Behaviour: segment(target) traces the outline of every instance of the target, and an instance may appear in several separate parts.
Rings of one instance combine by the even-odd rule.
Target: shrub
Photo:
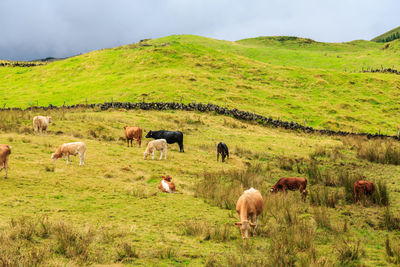
[[[370,141],[359,143],[357,146],[357,157],[368,160],[368,161],[373,162],[379,163],[386,164],[400,165],[400,146],[397,142],[393,141],[383,140],[368,140]]]
[[[118,256],[117,261],[129,262],[130,261],[135,258],[139,258],[139,254],[136,248],[132,247],[132,245],[126,242],[123,242],[119,244],[117,252]]]
[[[335,208],[339,201],[340,197],[339,192],[336,190],[329,192],[328,188],[326,187],[314,189],[309,191],[309,195],[310,203],[311,204],[319,206],[323,206],[333,208]]]
[[[400,218],[396,216],[392,213],[388,207],[384,210],[380,224],[380,227],[387,230],[391,231],[396,230],[400,230]]]
[[[400,243],[396,243],[393,245],[391,245],[391,241],[390,241],[389,237],[386,237],[385,244],[385,248],[388,262],[395,264],[400,264]]]
[[[245,171],[240,170],[222,171],[214,173],[208,172],[204,172],[203,180],[199,181],[195,186],[195,197],[202,197],[211,203],[222,208],[230,209],[234,209],[237,199],[243,192],[245,190],[251,187],[262,189],[263,179],[263,167],[258,163],[257,165],[248,167]]]
[[[185,221],[182,225],[183,234],[191,236],[197,236],[205,240],[214,240],[223,242],[232,239],[232,231],[233,225],[225,224],[220,224],[212,225],[206,222],[200,221]]]
[[[338,253],[338,259],[341,264],[349,264],[360,259],[363,256],[364,252],[363,248],[360,245],[360,241],[354,242],[343,240],[337,244],[335,248]]]

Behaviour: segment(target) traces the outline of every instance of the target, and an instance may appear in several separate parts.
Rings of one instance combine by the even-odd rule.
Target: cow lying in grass
[[[277,183],[272,187],[270,191],[273,193],[275,193],[279,191],[287,192],[287,190],[293,190],[291,191],[299,190],[302,196],[302,199],[305,201],[307,194],[307,189],[306,191],[307,183],[307,179],[303,178],[295,177],[284,177],[279,179]]]
[[[8,170],[8,162],[9,156],[11,153],[11,149],[12,147],[8,145],[4,144],[0,144],[0,172],[4,167],[5,171],[5,178],[7,178]]]
[[[41,136],[44,130],[47,135],[47,129],[48,125],[52,122],[52,120],[50,116],[35,116],[33,119],[33,123],[34,133],[38,135],[39,131]]]
[[[156,150],[161,152],[159,160],[160,159],[161,161],[163,153],[164,153],[165,157],[166,160],[167,158],[167,141],[164,139],[158,139],[149,142],[146,149],[144,153],[144,159],[145,159],[151,154],[152,154],[152,158],[154,161],[154,154]]]
[[[176,192],[175,187],[175,185],[172,181],[171,183],[172,177],[168,175],[164,176],[162,176],[162,180],[159,185],[158,187],[162,192],[167,193],[174,193]]]
[[[373,194],[375,190],[375,186],[373,183],[373,182],[361,180],[357,180],[354,184],[354,188],[355,202],[361,200],[361,194],[368,195],[370,195],[369,196]]]
[[[161,130],[159,131],[149,131],[146,136],[146,138],[163,139],[165,139],[168,144],[177,143],[179,143],[178,144],[180,148],[180,152],[184,152],[183,141],[183,133],[179,131],[169,131]]]
[[[55,153],[52,154],[51,157],[54,160],[64,157],[67,157],[66,164],[70,164],[70,160],[69,156],[72,155],[74,156],[79,155],[80,162],[79,165],[84,165],[85,156],[86,152],[86,147],[85,143],[81,142],[75,142],[71,143],[66,143],[62,145],[57,149]]]
[[[219,156],[221,153],[222,161],[223,163],[225,159],[226,156],[229,160],[229,151],[227,145],[224,143],[220,142],[219,144],[218,142],[217,149],[217,161],[219,160]]]
[[[141,147],[142,133],[142,129],[138,127],[125,126],[124,129],[124,131],[127,142],[128,148],[129,146],[129,140],[132,148],[133,144],[132,146],[133,139],[136,139],[138,146]]]
[[[255,236],[255,230],[257,226],[257,216],[261,214],[263,210],[264,201],[259,191],[253,188],[249,188],[251,189],[244,191],[244,192],[237,201],[236,208],[239,216],[240,222],[235,223],[235,225],[240,227],[242,238],[248,238],[249,234],[250,227],[254,228],[253,229],[253,233]]]

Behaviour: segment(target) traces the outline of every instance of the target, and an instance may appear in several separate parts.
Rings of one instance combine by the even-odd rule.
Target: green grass
[[[267,116],[289,120],[320,128],[339,129],[349,131],[381,132],[391,134],[397,134],[397,128],[400,123],[398,112],[400,77],[396,75],[372,73],[352,73],[368,67],[399,67],[400,41],[393,41],[386,50],[383,44],[365,41],[355,41],[347,43],[322,43],[300,38],[278,37],[261,37],[231,42],[190,35],[178,35],[147,41],[151,46],[142,46],[135,44],[114,48],[101,50],[31,68],[7,67],[0,68],[0,107],[5,104],[9,107],[27,107],[31,105],[55,105],[83,103],[95,103],[113,100],[120,101],[157,101],[210,102],[224,106],[252,111]]]
[[[52,111],[46,113],[54,117],[47,136],[33,136],[30,130],[32,118],[37,112],[1,112],[0,143],[10,144],[13,148],[9,163],[10,167],[8,180],[1,178],[0,195],[0,259],[16,260],[32,266],[35,260],[43,265],[84,264],[150,266],[188,265],[197,266],[214,263],[222,265],[239,265],[244,262],[256,264],[262,262],[269,264],[295,261],[297,265],[339,265],[344,262],[369,266],[385,266],[391,264],[386,258],[384,235],[388,235],[394,241],[398,231],[391,231],[380,225],[386,208],[373,205],[348,204],[345,199],[343,187],[337,187],[338,199],[335,208],[314,208],[309,201],[302,203],[299,192],[290,192],[286,198],[280,194],[273,196],[267,193],[271,185],[281,176],[306,176],[306,170],[311,162],[311,156],[323,173],[334,178],[338,170],[347,170],[361,173],[376,181],[387,183],[391,203],[390,210],[395,215],[400,211],[399,166],[378,164],[357,158],[357,149],[352,146],[352,140],[305,134],[263,127],[250,123],[241,122],[228,117],[192,112],[170,111],[109,111],[77,110],[72,112]],[[195,195],[195,188],[202,180],[205,172],[215,178],[217,191],[220,173],[236,176],[249,166],[257,166],[250,179],[257,179],[266,202],[266,209],[260,221],[259,235],[248,242],[242,242],[238,229],[232,224],[238,220],[236,211],[219,207],[217,200]],[[184,132],[185,153],[180,153],[177,144],[168,145],[168,160],[142,160],[147,139],[141,147],[127,148],[123,135],[124,125],[140,125],[146,131],[160,129],[180,130]],[[77,158],[72,157],[72,164],[67,166],[65,160],[51,161],[50,155],[61,143],[80,140],[87,144],[86,166],[79,167]],[[161,175],[171,174],[180,194],[162,194],[156,189]],[[216,162],[216,143],[224,141],[230,147],[231,157],[226,163]],[[320,191],[323,182],[309,187],[310,191]],[[360,251],[355,251],[358,240],[362,241]],[[282,165],[282,158],[286,158],[286,164]],[[96,132],[96,139],[89,132]],[[240,186],[237,182],[230,186]],[[32,223],[38,220],[44,223]],[[351,251],[351,257],[345,256]],[[238,192],[236,187],[231,192]]]

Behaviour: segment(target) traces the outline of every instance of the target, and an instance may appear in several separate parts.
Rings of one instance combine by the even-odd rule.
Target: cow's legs
[[[5,172],[5,179],[7,179],[8,169],[8,160],[7,158],[4,164]]]
[[[85,152],[81,153],[79,153],[80,162],[79,165],[84,165]]]
[[[159,160],[162,160],[163,152],[163,150],[160,150],[160,156]]]
[[[133,139],[130,139],[131,147],[133,147]]]
[[[66,158],[66,164],[69,164],[70,163],[70,159],[68,154]]]
[[[165,161],[167,158],[167,149],[164,149]]]
[[[219,160],[219,152],[217,152],[217,163]]]
[[[137,143],[140,148],[141,146],[141,139],[137,139]]]
[[[154,160],[155,154],[153,149],[152,156],[153,161]]]
[[[183,143],[181,142],[179,143],[177,144],[179,144],[180,152],[184,152],[184,150]]]

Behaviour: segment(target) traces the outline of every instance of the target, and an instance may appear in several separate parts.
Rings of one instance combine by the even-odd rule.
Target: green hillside
[[[400,100],[400,77],[396,75],[369,73],[357,73],[364,68],[393,67],[398,68],[400,61],[400,52],[399,43],[395,42],[386,50],[382,44],[365,41],[357,41],[346,43],[321,43],[306,39],[291,37],[262,37],[231,42],[190,35],[166,37],[141,43],[97,51],[40,66],[28,68],[14,67],[0,67],[0,106],[6,105],[10,107],[27,107],[32,104],[47,105],[75,104],[87,102],[92,103],[112,100],[117,101],[161,101],[208,102],[251,111],[276,118],[301,122],[315,127],[359,131],[396,133],[400,120],[397,114]]]
[[[398,27],[396,28],[391,30],[383,34],[378,36],[371,40],[371,41],[378,42],[388,42],[396,39],[400,39],[400,27]]]

